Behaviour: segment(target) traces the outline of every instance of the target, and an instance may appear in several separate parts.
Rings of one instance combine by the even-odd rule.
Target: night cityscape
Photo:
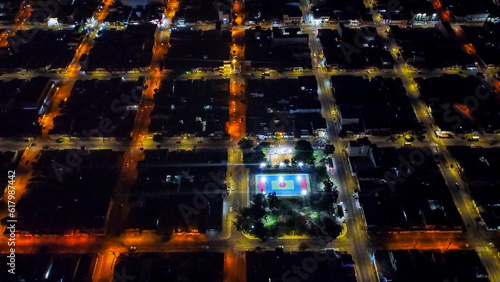
[[[0,181],[4,190],[0,204],[0,281],[38,281],[121,282],[132,281],[185,282],[339,282],[350,281],[439,282],[500,281],[500,0],[0,0]]]

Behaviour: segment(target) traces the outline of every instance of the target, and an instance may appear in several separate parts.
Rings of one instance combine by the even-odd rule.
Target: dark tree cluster
[[[243,163],[248,166],[254,166],[258,165],[264,161],[265,155],[265,151],[271,145],[267,142],[263,142],[256,146],[253,140],[247,137],[243,137],[238,143],[239,148],[243,151]]]
[[[312,147],[311,143],[305,140],[298,140],[296,144],[294,150],[295,148],[294,160],[298,162],[303,162],[309,164],[313,164],[314,162],[314,150]]]
[[[336,221],[333,216],[324,216],[327,214],[332,214],[333,208],[336,198],[333,194],[324,192],[318,201],[312,202],[309,197],[298,199],[281,199],[277,197],[275,193],[270,193],[267,197],[261,194],[256,194],[251,205],[240,210],[236,218],[235,226],[238,230],[257,237],[264,241],[286,235],[307,235],[312,237],[330,240],[334,239],[340,235],[342,228]],[[328,211],[325,213],[320,211]]]

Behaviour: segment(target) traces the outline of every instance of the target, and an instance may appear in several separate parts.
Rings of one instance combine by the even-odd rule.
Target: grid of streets
[[[355,1],[364,14],[364,21],[318,19],[317,1],[291,1],[296,19],[276,22],[256,21],[251,1],[197,1],[171,0],[138,9],[122,6],[111,0],[96,1],[81,11],[83,20],[78,26],[48,15],[42,25],[32,16],[41,9],[35,1],[22,1],[11,23],[1,26],[0,43],[1,86],[0,159],[4,171],[15,170],[15,198],[9,198],[8,178],[1,179],[5,188],[0,218],[13,218],[7,207],[16,206],[16,270],[40,276],[25,266],[52,256],[50,264],[63,274],[86,281],[146,281],[166,269],[157,266],[164,264],[189,277],[188,270],[177,265],[182,261],[199,262],[202,275],[210,275],[214,281],[265,281],[252,270],[269,271],[269,281],[315,281],[314,274],[324,258],[305,259],[289,258],[309,274],[284,269],[277,277],[264,264],[266,253],[294,255],[305,247],[316,255],[335,251],[354,273],[340,272],[339,281],[377,281],[392,274],[386,270],[387,252],[404,260],[413,249],[430,256],[454,251],[476,263],[478,280],[500,281],[500,228],[494,215],[500,203],[494,189],[500,187],[495,158],[500,156],[499,64],[482,43],[482,24],[458,22],[439,0],[429,2],[433,18],[423,24],[410,26],[404,21],[388,21],[387,13],[375,8],[389,1]],[[305,198],[322,190],[323,182],[301,162],[286,172],[298,140],[309,140],[317,154],[329,143],[335,151],[325,156],[327,177],[338,190],[335,217],[343,229],[338,237],[328,242],[294,232],[264,241],[237,229],[238,213],[254,204],[254,196],[275,190],[289,198]],[[253,143],[269,142],[264,162],[248,161],[238,142],[247,136]],[[456,62],[437,58],[415,39],[440,41],[437,46],[459,57]],[[0,238],[1,262],[11,253],[9,220],[2,220],[4,236]],[[220,23],[191,18],[210,13],[193,12],[197,8],[218,7]],[[11,39],[28,31],[34,34],[20,43]],[[45,64],[31,48],[39,48],[50,62]],[[66,50],[55,54],[39,40]],[[11,278],[4,263],[1,282]],[[42,276],[59,275],[50,268]],[[422,189],[402,193],[402,187]],[[499,27],[486,27],[500,36]],[[437,66],[421,63],[435,59]],[[413,1],[401,1],[403,6]]]

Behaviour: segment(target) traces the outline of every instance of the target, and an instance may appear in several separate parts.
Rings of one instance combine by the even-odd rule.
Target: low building
[[[374,253],[374,261],[378,276],[381,281],[454,281],[488,281],[488,274],[475,250],[450,250],[446,251],[434,250],[397,250],[385,251],[379,250]]]
[[[306,262],[312,261],[311,265],[317,266],[311,271],[307,272],[307,277],[306,281],[342,281],[349,282],[356,281],[354,266],[351,255],[344,252],[338,252],[329,250],[325,252],[285,252],[279,248],[274,251],[252,251],[246,252],[246,257],[247,281],[291,281],[300,280],[298,274],[293,272],[292,269],[299,268]]]
[[[302,23],[302,12],[299,7],[300,6],[292,4],[287,4],[283,6],[283,23],[286,24],[297,25]]]

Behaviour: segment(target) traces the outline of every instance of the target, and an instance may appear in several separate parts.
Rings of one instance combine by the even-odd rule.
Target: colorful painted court
[[[275,192],[277,196],[297,196],[306,195],[310,193],[311,189],[309,175],[304,173],[305,174],[288,174],[285,173],[281,174],[255,174],[256,188],[256,192],[261,193],[268,194],[272,192]]]

